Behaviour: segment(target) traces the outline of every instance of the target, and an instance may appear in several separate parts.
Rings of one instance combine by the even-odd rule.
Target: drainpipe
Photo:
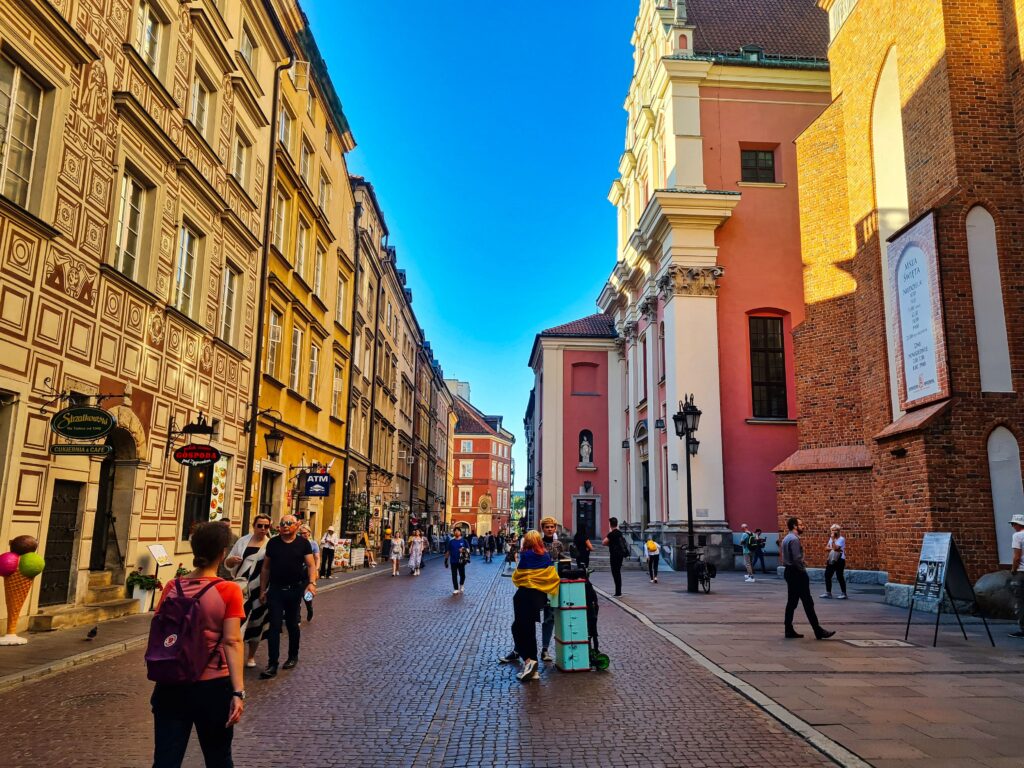
[[[417,465],[416,460],[416,451],[418,416],[418,403],[419,393],[418,383],[420,352],[420,348],[417,347],[414,359],[414,377],[413,426],[412,433],[411,450],[413,457],[412,469],[410,473],[409,506],[409,514],[412,515],[415,489],[416,469]]]
[[[368,507],[370,502],[371,475],[374,467],[379,468],[374,459],[375,433],[374,416],[377,409],[376,395],[377,391],[377,368],[379,348],[378,337],[379,331],[381,296],[383,289],[381,275],[375,268],[374,273],[378,281],[374,311],[374,324],[373,347],[371,378],[371,395],[370,424],[371,430],[368,443],[368,467],[366,475],[366,488]],[[366,530],[369,531],[370,519],[368,514],[366,521]]]
[[[357,351],[354,344],[350,344],[349,388],[347,408],[346,427],[345,454],[343,465],[342,507],[342,519],[341,528],[343,532],[348,533],[349,515],[352,501],[350,497],[353,490],[349,488],[348,482],[351,446],[353,403],[352,368]],[[354,259],[355,265],[351,322],[352,336],[354,341],[356,327],[358,288],[361,269],[359,249],[359,229],[358,224],[362,210],[361,204],[357,202],[354,208],[352,225],[354,234]]]
[[[264,204],[263,236],[259,286],[258,291],[255,340],[256,344],[253,360],[253,376],[247,449],[241,530],[243,534],[248,531],[251,518],[253,497],[253,473],[255,458],[262,369],[263,346],[269,266],[270,235],[272,218],[271,213],[275,188],[276,150],[280,101],[280,75],[293,66],[296,57],[278,16],[271,2],[264,2],[264,7],[276,31],[287,49],[288,59],[276,67],[274,73],[267,180]]]

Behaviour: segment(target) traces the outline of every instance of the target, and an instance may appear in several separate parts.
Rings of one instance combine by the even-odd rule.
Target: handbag
[[[834,550],[830,550],[827,557],[827,564],[832,565],[838,563],[841,558],[841,551]]]

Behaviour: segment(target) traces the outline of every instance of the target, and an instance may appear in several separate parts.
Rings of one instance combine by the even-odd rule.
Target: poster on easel
[[[334,555],[333,568],[347,568],[350,563],[351,545],[352,539],[339,539],[338,544],[334,551]]]

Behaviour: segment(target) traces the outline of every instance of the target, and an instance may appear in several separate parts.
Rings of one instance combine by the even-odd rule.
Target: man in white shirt
[[[1009,637],[1024,638],[1024,575],[1021,571],[1022,559],[1022,550],[1024,550],[1024,514],[1016,514],[1011,519],[1010,524],[1014,530],[1011,541],[1012,555],[1010,590],[1014,597],[1014,605],[1019,627],[1018,631],[1010,633]]]

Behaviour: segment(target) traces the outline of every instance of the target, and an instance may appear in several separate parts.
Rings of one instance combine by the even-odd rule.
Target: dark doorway
[[[585,529],[587,538],[595,538],[596,534],[596,499],[590,498],[578,498],[575,503],[576,507],[575,512],[575,533]]]
[[[649,526],[650,520],[650,485],[649,462],[644,460],[641,464],[642,482],[642,523],[644,531]]]
[[[209,521],[209,515],[214,467],[210,465],[199,467],[189,467],[186,480],[182,534],[182,541],[190,538],[193,527],[198,524]]]
[[[119,427],[112,431],[106,442],[113,447],[113,451],[105,457],[101,465],[97,507],[94,524],[90,560],[90,570],[97,571],[121,568],[128,537],[137,461],[134,439],[127,430]]]
[[[277,495],[277,483],[280,477],[280,473],[268,469],[264,469],[262,475],[260,490],[260,495],[259,512],[270,517],[271,519],[276,521],[276,517],[274,514],[275,499]]]
[[[76,537],[80,497],[82,484],[57,480],[54,486],[47,532],[45,555],[46,567],[42,575],[40,590],[39,605],[44,606],[64,604],[68,602],[74,545]]]

